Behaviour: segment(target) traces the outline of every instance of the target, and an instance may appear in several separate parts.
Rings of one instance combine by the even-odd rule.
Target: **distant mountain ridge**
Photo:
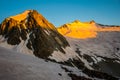
[[[78,20],[76,20],[70,23],[65,24],[57,28],[59,33],[60,33],[65,36],[73,38],[83,39],[90,38],[95,38],[97,36],[97,32],[106,31],[120,31],[120,26],[116,26],[106,25],[98,24],[94,21],[93,20],[89,22],[82,22]]]
[[[120,27],[120,25],[109,25],[97,23],[99,25],[102,27]]]

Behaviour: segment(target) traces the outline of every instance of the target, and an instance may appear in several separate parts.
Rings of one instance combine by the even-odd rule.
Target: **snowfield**
[[[100,72],[92,71],[86,68],[83,70],[79,69],[75,66],[76,67],[72,67],[58,63],[54,63],[50,61],[37,58],[37,57],[27,54],[17,52],[7,49],[6,49],[2,47],[0,47],[0,80],[93,80],[91,79],[98,80],[104,80],[103,78],[107,78],[105,80],[109,80],[111,79],[118,80],[118,79],[106,74],[104,74]],[[98,76],[99,75],[101,76]]]
[[[0,48],[0,80],[71,80],[71,79],[63,69],[61,69],[60,65],[55,63],[49,62],[47,62],[41,59],[38,59],[38,58],[31,55],[27,55],[27,54],[20,53],[13,51],[5,49],[1,47]],[[62,76],[61,76],[57,74],[62,74]]]
[[[66,38],[73,50],[74,48],[75,52],[78,48],[81,53],[81,55],[86,54],[95,56],[93,55],[97,55],[110,58],[119,58],[120,60],[120,32],[99,32],[96,38],[80,39],[68,38],[68,37]]]

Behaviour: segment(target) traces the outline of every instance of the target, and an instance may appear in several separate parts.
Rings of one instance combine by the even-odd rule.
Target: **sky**
[[[83,22],[85,22],[93,20],[97,23],[99,23],[109,25],[120,25],[120,0],[0,0],[0,23],[6,18],[10,16],[11,16],[24,12],[25,10],[29,10],[33,9],[36,10],[44,16],[48,21],[52,23],[57,27],[66,23],[67,23],[71,22],[75,20],[79,20]]]

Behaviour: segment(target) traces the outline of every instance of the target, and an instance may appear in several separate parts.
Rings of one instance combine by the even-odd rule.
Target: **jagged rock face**
[[[13,17],[7,18],[1,23],[0,28],[0,35],[6,39],[3,40],[6,40],[8,44],[13,46],[14,45],[18,45],[22,43],[23,42],[24,42],[26,47],[34,53],[34,55],[35,55],[42,58],[46,58],[52,54],[54,50],[55,51],[59,51],[63,53],[65,53],[63,49],[61,48],[66,48],[64,47],[69,46],[68,42],[66,40],[62,35],[58,33],[55,27],[50,23],[40,14],[37,11],[33,10],[29,10],[31,11],[27,11],[24,13],[21,14],[24,15],[25,18],[20,20],[17,20],[17,17],[22,17],[22,16],[18,15]],[[27,16],[26,18],[25,15]]]

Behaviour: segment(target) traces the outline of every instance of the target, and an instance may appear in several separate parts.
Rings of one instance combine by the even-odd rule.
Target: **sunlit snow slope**
[[[101,25],[94,22],[96,21],[85,22],[81,22],[78,20],[76,20],[70,23],[65,24],[59,27],[58,26],[58,31],[63,35],[68,37],[82,39],[92,38],[96,38],[98,34],[98,32],[106,32],[115,31],[120,32],[120,26],[115,26]]]

